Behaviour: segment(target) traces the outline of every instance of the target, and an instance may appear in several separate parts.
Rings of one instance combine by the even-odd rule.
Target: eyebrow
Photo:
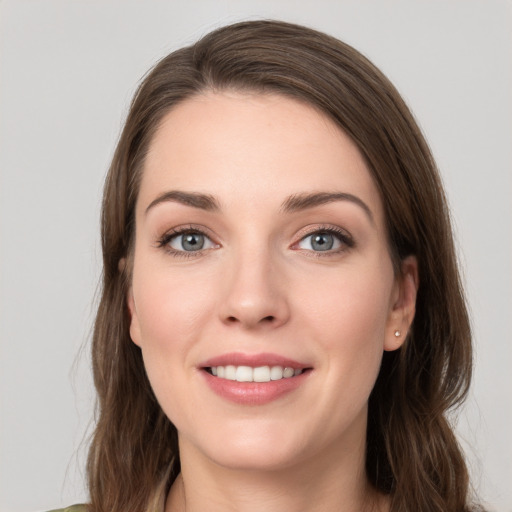
[[[314,193],[295,194],[289,197],[282,205],[282,212],[289,213],[299,211],[334,202],[341,201],[348,201],[357,205],[362,208],[373,224],[374,222],[374,218],[371,210],[365,202],[358,197],[348,193],[338,192],[334,193],[326,192],[318,192]]]
[[[338,192],[334,193],[328,192],[318,192],[314,193],[304,193],[291,195],[282,204],[281,211],[285,213],[291,213],[338,201],[349,201],[361,207],[369,218],[373,224],[374,220],[373,214],[367,204],[357,196],[348,193]],[[166,202],[175,202],[207,211],[218,212],[220,208],[219,202],[212,195],[194,192],[178,191],[174,190],[165,192],[152,201],[146,209],[145,213],[159,204]]]
[[[149,210],[153,208],[157,205],[164,202],[175,202],[196,208],[208,211],[220,211],[220,206],[216,199],[211,195],[193,192],[177,191],[169,191],[162,194],[150,203],[145,212],[147,214]]]

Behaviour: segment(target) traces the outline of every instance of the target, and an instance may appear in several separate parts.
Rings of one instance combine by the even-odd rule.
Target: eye
[[[188,226],[174,229],[167,233],[158,241],[157,246],[164,249],[169,253],[176,256],[187,256],[198,255],[207,250],[218,247],[202,230]]]
[[[190,231],[172,236],[167,243],[172,249],[179,251],[193,252],[212,248],[215,246],[211,240],[204,234],[196,231]]]
[[[297,243],[296,247],[303,250],[318,252],[341,252],[344,248],[351,247],[354,245],[353,241],[346,233],[332,229],[321,229],[323,230],[318,230],[305,236]]]

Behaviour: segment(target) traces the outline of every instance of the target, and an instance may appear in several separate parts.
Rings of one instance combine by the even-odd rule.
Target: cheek
[[[139,262],[133,277],[133,293],[140,332],[140,345],[147,375],[157,399],[166,414],[175,425],[180,425],[183,418],[190,415],[189,400],[184,401],[179,398],[190,396],[189,381],[195,369],[191,357],[191,350],[200,340],[206,319],[212,316],[212,292],[205,284],[205,279],[199,281],[192,279],[192,274],[178,273]]]
[[[378,373],[383,352],[393,281],[393,272],[391,266],[376,265],[369,266],[363,271],[359,269],[350,269],[324,280],[317,280],[314,290],[308,287],[310,293],[301,293],[306,299],[302,301],[301,321],[303,329],[320,345],[323,352],[328,355],[330,378],[347,387],[348,392],[365,395],[370,392]]]
[[[148,351],[152,345],[162,350],[177,350],[181,345],[189,343],[194,337],[206,313],[210,311],[212,306],[212,294],[208,287],[208,279],[198,280],[193,277],[193,273],[181,273],[152,269],[141,264],[144,271],[134,276],[133,289],[137,314],[141,332],[142,344]]]
[[[303,314],[307,316],[307,322],[328,333],[330,339],[339,340],[357,339],[362,341],[366,340],[371,343],[377,340],[383,341],[385,327],[389,314],[392,288],[393,284],[393,275],[391,267],[383,269],[380,265],[363,270],[348,268],[341,272],[328,275],[316,279],[312,288],[308,283],[304,283],[302,292],[298,294],[302,297],[301,304],[304,309]]]

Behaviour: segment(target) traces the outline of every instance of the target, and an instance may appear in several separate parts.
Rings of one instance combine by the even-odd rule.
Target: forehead
[[[196,191],[214,195],[227,204],[238,201],[244,204],[270,204],[292,194],[320,191],[335,191],[355,194],[371,205],[376,214],[380,215],[382,209],[378,192],[363,157],[354,142],[328,117],[305,103],[277,94],[229,92],[208,92],[186,100],[175,107],[164,117],[150,145],[144,167],[139,196],[141,206],[149,204],[156,195],[168,190]]]

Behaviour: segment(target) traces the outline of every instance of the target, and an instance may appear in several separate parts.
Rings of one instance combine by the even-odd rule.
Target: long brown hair
[[[380,491],[390,495],[392,511],[462,512],[468,510],[468,478],[465,461],[445,413],[463,400],[468,390],[472,364],[470,327],[457,266],[448,211],[439,175],[428,147],[416,122],[395,88],[377,68],[353,48],[325,34],[300,26],[274,21],[250,21],[227,26],[210,33],[195,44],[172,53],[160,61],[144,79],[133,100],[105,184],[102,215],[103,284],[92,344],[94,378],[98,396],[98,419],[87,463],[92,511],[121,512],[152,510],[162,505],[166,493],[180,469],[176,429],[162,412],[146,376],[140,350],[130,339],[126,298],[130,280],[130,264],[119,264],[129,257],[134,241],[134,212],[140,179],[149,144],[163,117],[174,105],[205,90],[244,90],[279,93],[311,104],[334,120],[357,144],[380,191],[386,217],[390,250],[397,273],[402,259],[414,253],[419,261],[419,286],[415,320],[404,345],[397,351],[384,353],[381,370],[369,401],[366,465],[368,480]]]

